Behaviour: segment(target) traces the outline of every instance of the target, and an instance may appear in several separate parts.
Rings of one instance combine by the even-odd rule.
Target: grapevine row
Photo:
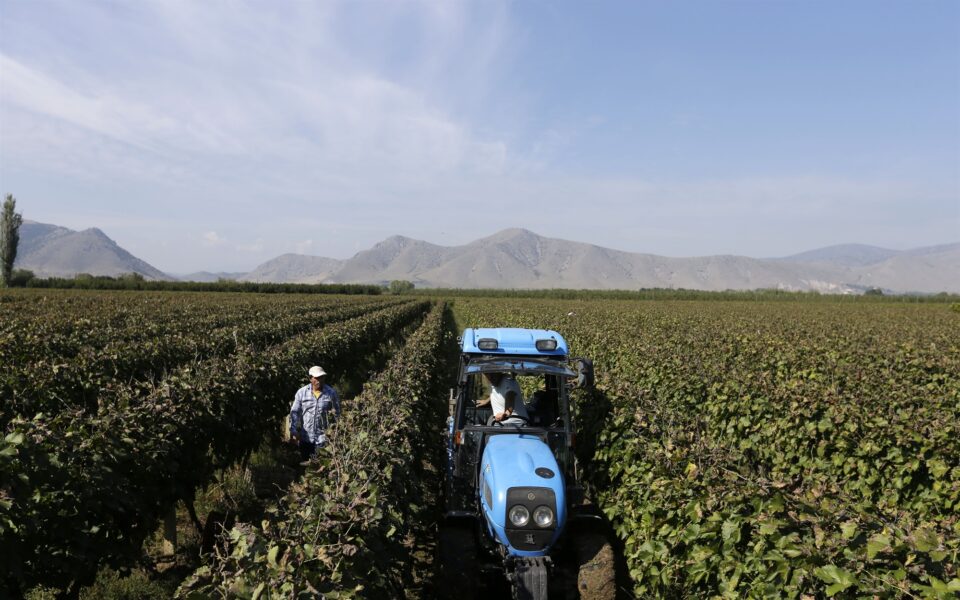
[[[291,386],[303,378],[303,366],[319,362],[338,372],[348,372],[424,313],[429,305],[425,302],[410,302],[304,334],[288,342],[262,351],[244,348],[231,357],[215,358],[172,371],[146,396],[135,386],[120,387],[111,408],[92,415],[69,411],[10,421],[0,449],[0,547],[4,547],[0,572],[7,574],[2,584],[14,595],[40,582],[62,588],[88,581],[101,564],[118,565],[138,554],[144,538],[153,530],[159,516],[181,499],[190,500],[195,490],[211,481],[215,469],[234,463],[258,444],[266,432],[276,431],[278,420],[289,407]]]
[[[74,354],[62,356],[57,345],[30,349],[18,348],[14,358],[9,351],[2,358],[8,361],[0,371],[0,395],[4,400],[0,415],[0,422],[4,422],[16,415],[27,417],[39,412],[58,411],[67,408],[81,408],[94,413],[99,406],[109,402],[113,391],[125,383],[135,381],[142,386],[151,387],[166,371],[188,362],[232,354],[244,346],[269,346],[327,324],[347,319],[392,305],[396,302],[352,302],[344,304],[324,303],[317,305],[288,304],[267,313],[265,305],[234,320],[232,325],[210,331],[203,329],[203,322],[188,321],[175,331],[161,329],[156,333],[156,322],[142,327],[132,339],[114,339],[98,346],[80,346]],[[39,331],[22,333],[35,338],[44,337]],[[107,339],[113,332],[99,332]],[[193,310],[202,315],[198,305]]]
[[[66,356],[85,346],[97,347],[116,339],[131,340],[201,329],[205,330],[230,325],[290,307],[319,306],[355,301],[338,297],[329,297],[224,295],[220,296],[177,294],[98,292],[77,292],[22,290],[4,290],[0,307],[0,351],[5,351],[12,340],[14,348],[28,345],[32,351],[34,346],[42,351],[45,345],[54,345],[61,356]],[[38,335],[17,337],[24,332]]]
[[[334,428],[327,447],[307,473],[260,525],[239,525],[230,533],[231,549],[210,566],[203,567],[179,589],[178,598],[253,596],[296,598],[335,597],[403,597],[413,583],[411,550],[425,526],[421,521],[423,477],[418,457],[435,455],[439,438],[427,424],[443,422],[443,385],[449,375],[442,359],[445,345],[453,343],[444,326],[444,305],[438,305],[383,372],[366,384],[352,408]]]

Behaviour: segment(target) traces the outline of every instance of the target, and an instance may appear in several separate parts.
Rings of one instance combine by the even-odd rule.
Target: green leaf
[[[826,583],[832,584],[826,590],[828,596],[832,596],[856,584],[856,579],[853,574],[841,568],[831,564],[817,569],[814,572],[816,576]]]
[[[768,510],[775,512],[779,512],[783,510],[784,506],[784,501],[782,495],[778,493],[779,494],[774,495],[771,499],[768,505]]]
[[[936,479],[942,478],[944,474],[946,474],[950,467],[948,465],[945,461],[937,459],[927,461],[927,465],[930,472]]]
[[[932,595],[926,593],[925,597],[941,598],[946,599],[952,599],[957,597],[957,592],[960,592],[960,579],[954,579],[949,582],[945,582],[933,576],[928,576],[930,587],[923,586],[921,589],[932,592]]]
[[[827,587],[826,590],[828,597],[831,597],[840,592],[844,591],[849,586],[842,583],[837,583]]]
[[[723,524],[721,529],[722,537],[725,542],[730,542],[737,543],[740,539],[740,527],[739,523],[727,519]]]
[[[279,550],[279,546],[271,546],[268,552],[267,556],[268,564],[272,567],[276,568],[277,564],[276,560]]]
[[[874,536],[868,541],[866,546],[867,558],[871,560],[880,552],[882,551],[890,545],[890,538],[885,535],[879,534]]]
[[[939,547],[940,541],[937,535],[932,529],[922,528],[915,531],[913,538],[914,540],[914,545],[917,550],[923,552],[928,552]]]
[[[856,522],[852,521],[848,521],[841,526],[842,535],[843,539],[849,540],[855,537],[857,530],[857,526]]]

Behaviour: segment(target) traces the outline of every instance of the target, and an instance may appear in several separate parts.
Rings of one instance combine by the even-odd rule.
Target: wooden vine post
[[[163,525],[163,538],[162,551],[164,556],[172,556],[176,554],[177,538],[177,525],[176,510],[175,505],[165,514]]]

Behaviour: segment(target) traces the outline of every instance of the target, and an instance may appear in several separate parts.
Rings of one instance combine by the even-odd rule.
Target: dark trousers
[[[315,455],[318,445],[302,439],[299,443],[299,450],[301,455],[301,459],[305,462]]]

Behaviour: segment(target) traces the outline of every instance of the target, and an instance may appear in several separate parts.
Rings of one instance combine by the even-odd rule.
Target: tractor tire
[[[459,524],[440,525],[438,549],[439,553],[439,584],[437,588],[437,597],[444,599],[473,600],[480,597],[479,589],[480,575],[477,544],[472,526]]]
[[[549,594],[549,568],[547,559],[538,558],[517,565],[512,593],[513,600],[548,600]]]

